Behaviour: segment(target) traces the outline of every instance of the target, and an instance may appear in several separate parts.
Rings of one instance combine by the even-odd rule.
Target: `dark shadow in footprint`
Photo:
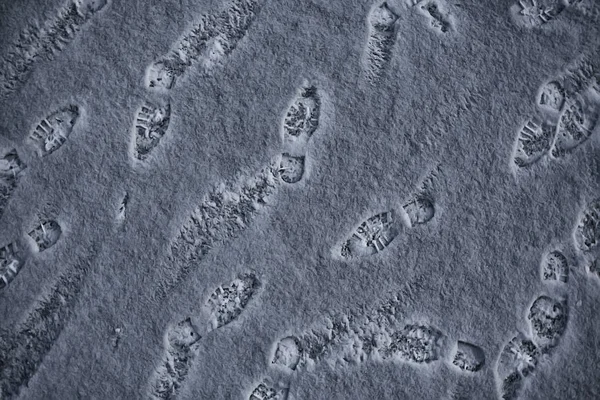
[[[53,246],[57,243],[62,234],[62,229],[60,225],[56,221],[52,220],[48,220],[46,221],[42,221],[38,226],[28,233],[28,236],[32,239],[36,246],[38,251],[41,252],[48,249]]]
[[[400,227],[393,210],[374,215],[365,220],[355,229],[350,237],[341,245],[340,255],[347,259],[372,255],[382,251],[387,248],[398,234]]]

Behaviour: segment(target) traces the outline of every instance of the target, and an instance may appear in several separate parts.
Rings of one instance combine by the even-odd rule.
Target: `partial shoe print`
[[[537,100],[537,105],[542,109],[555,113],[562,111],[565,101],[566,97],[565,90],[563,86],[560,81],[556,80],[552,80],[543,84],[540,89]]]
[[[299,182],[304,176],[307,147],[312,136],[318,128],[320,115],[321,101],[316,87],[305,82],[298,90],[283,119],[282,127],[283,151],[281,158],[279,174],[281,180],[288,184],[294,184]]]
[[[396,31],[395,24],[399,17],[395,12],[391,10],[387,3],[383,2],[372,7],[367,18],[367,25],[368,35],[363,57],[363,68],[367,81],[372,84],[376,84],[382,76],[389,63],[396,38]]]
[[[190,369],[198,354],[198,348],[197,344],[201,337],[193,326],[190,317],[184,320],[169,326],[166,333],[165,353],[161,362],[157,367],[150,380],[149,397],[156,400],[164,400],[176,398],[190,370]]]
[[[0,291],[5,290],[15,278],[25,263],[25,255],[19,248],[16,242],[12,242],[0,248]]]
[[[546,282],[567,283],[568,281],[569,267],[567,259],[562,252],[555,250],[545,255],[542,260],[541,267],[541,279]]]
[[[592,261],[588,262],[586,268],[588,275],[594,277],[598,280],[600,280],[600,262],[599,258],[594,258]]]
[[[0,399],[12,399],[18,397],[23,387],[28,385],[47,355],[58,339],[61,333],[73,314],[73,308],[78,298],[85,278],[91,268],[90,259],[78,261],[64,273],[60,275],[52,287],[33,307],[22,322],[14,330],[14,334],[6,337],[7,341],[0,358],[5,362],[0,370]]]
[[[578,147],[590,137],[596,126],[600,112],[597,105],[589,104],[581,98],[577,98],[568,100],[558,122],[555,140],[549,154],[554,158],[561,158]]]
[[[0,99],[20,88],[28,79],[37,61],[41,59],[51,59],[58,55],[68,44],[74,41],[81,30],[87,23],[109,4],[109,0],[68,0],[64,6],[60,8],[56,16],[41,23],[31,22],[21,33],[16,41],[10,45],[8,53],[0,62]]]
[[[374,215],[361,222],[359,226],[354,229],[350,237],[343,242],[341,246],[340,252],[341,258],[348,259],[373,255],[386,249],[400,232],[401,226],[393,210]]]
[[[537,366],[540,356],[540,351],[531,339],[522,334],[516,334],[502,349],[495,368],[499,398],[503,400],[512,400],[518,398],[525,383],[525,378],[531,374]]]
[[[535,163],[548,153],[552,144],[554,138],[556,127],[550,124],[541,122],[538,118],[532,118],[525,123],[518,132],[514,151],[512,159],[515,166],[519,168],[525,168]]]
[[[56,244],[60,238],[62,234],[62,229],[58,222],[51,220],[44,220],[37,226],[33,230],[28,233],[28,235],[32,240],[36,247],[39,252],[45,251]]]
[[[316,87],[305,83],[298,91],[287,111],[284,117],[282,127],[284,144],[288,143],[292,144],[298,141],[307,141],[314,133],[318,129],[321,109],[321,101]]]
[[[418,225],[425,224],[433,218],[435,214],[435,208],[432,202],[427,198],[423,196],[416,196],[402,206],[405,221],[408,227],[412,228]]]
[[[574,231],[574,241],[577,249],[583,252],[589,252],[592,250],[596,249],[600,240],[600,199],[596,199],[587,204],[586,206],[581,212]]]
[[[289,389],[280,383],[274,383],[271,378],[264,378],[257,386],[253,388],[248,397],[245,397],[244,400],[287,400],[288,396]]]
[[[599,71],[596,65],[597,49],[585,52],[576,58],[566,66],[563,75],[563,83],[566,99],[574,100],[584,95],[587,90],[593,88],[594,81]]]
[[[426,16],[429,21],[429,26],[438,32],[445,34],[452,30],[452,26],[451,19],[448,13],[444,10],[445,6],[441,1],[437,0],[424,0],[417,5],[422,13]]]
[[[452,365],[463,371],[470,372],[477,372],[485,365],[485,355],[482,349],[476,345],[465,341],[458,341],[452,357]]]
[[[39,155],[43,157],[52,153],[61,147],[66,142],[73,130],[75,125],[79,118],[80,114],[79,107],[72,105],[60,109],[50,114],[38,124],[30,135],[29,138],[36,148]]]
[[[172,51],[156,60],[148,67],[146,77],[146,86],[150,88],[167,90],[173,88],[179,78],[183,77],[187,70],[195,64],[200,64],[205,73],[209,73],[217,67],[223,64],[247,34],[262,5],[262,0],[232,0],[225,9],[215,14],[202,15],[197,24],[179,40]]]
[[[565,10],[566,6],[562,0],[519,0],[511,8],[511,14],[518,25],[529,29],[543,26],[556,18],[559,14]]]
[[[294,184],[300,181],[304,174],[305,156],[293,156],[288,153],[282,153],[281,158],[279,172],[279,176],[282,181],[288,184]]]
[[[294,371],[300,361],[302,350],[300,342],[295,336],[289,336],[280,340],[277,344],[275,352],[273,357],[271,363],[290,370],[290,371]]]
[[[141,106],[136,115],[133,138],[133,157],[138,160],[143,161],[147,159],[151,153],[159,144],[161,139],[166,133],[168,129],[171,113],[171,108],[170,103],[158,105],[147,102]]]
[[[543,295],[536,298],[530,307],[527,319],[530,325],[534,342],[542,352],[546,352],[557,345],[566,330],[568,321],[568,314],[567,301],[555,299],[547,295]]]
[[[228,324],[237,318],[243,312],[250,301],[260,287],[260,281],[252,274],[243,274],[228,285],[223,285],[214,290],[208,299],[205,306],[209,312],[208,332]]]
[[[15,149],[12,149],[5,152],[0,158],[0,216],[2,216],[6,207],[16,188],[21,175],[26,166],[21,160]]]
[[[127,215],[127,208],[129,204],[130,199],[128,193],[125,193],[120,203],[119,204],[116,215],[116,219],[117,223],[120,223],[124,221]]]
[[[389,359],[396,359],[402,361],[416,363],[428,363],[440,359],[440,342],[443,336],[442,332],[430,326],[422,325],[407,325],[402,329],[393,333],[388,343],[382,348],[379,351],[384,360]]]

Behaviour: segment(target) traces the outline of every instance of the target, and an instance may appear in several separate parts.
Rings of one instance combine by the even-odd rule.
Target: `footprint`
[[[447,353],[445,347],[447,340],[443,333],[428,323],[406,323],[404,309],[409,306],[417,290],[422,291],[429,281],[427,273],[406,284],[390,298],[370,308],[361,307],[354,312],[338,315],[329,315],[313,326],[297,334],[285,336],[274,343],[269,364],[279,376],[283,372],[288,379],[299,370],[310,370],[323,361],[333,368],[343,368],[367,362],[405,363],[427,365],[440,359],[441,355]]]
[[[433,202],[424,194],[416,193],[411,195],[411,199],[402,206],[400,219],[397,215],[397,212],[392,209],[370,217],[362,222],[359,226],[354,229],[350,237],[343,242],[339,251],[339,255],[344,259],[348,259],[369,256],[385,250],[399,233],[404,225],[410,228],[427,223],[435,216],[435,208]],[[428,176],[427,181],[420,185],[422,189],[430,185],[431,181],[434,177]]]
[[[595,277],[600,280],[600,263],[597,257],[593,261],[589,262],[586,269],[587,269],[588,274]]]
[[[462,341],[458,341],[452,359],[452,364],[460,370],[470,372],[477,372],[485,365],[485,356],[483,350],[479,347],[471,343]]]
[[[429,222],[435,216],[435,209],[433,203],[425,197],[421,196],[417,196],[417,197],[403,205],[402,208],[404,212],[404,219],[406,224],[410,228]]]
[[[154,88],[171,89],[175,84],[176,79],[184,73],[186,66],[186,64],[177,59],[167,59],[163,58],[154,62],[148,67],[145,78],[147,88]]]
[[[546,123],[542,123],[538,118],[532,118],[526,122],[524,126],[519,130],[513,154],[513,163],[519,168],[524,168],[533,164],[542,158],[550,149],[555,133],[556,127]]]
[[[80,115],[79,107],[71,105],[56,111],[49,115],[38,124],[28,138],[36,146],[40,156],[45,156],[50,154],[55,151],[65,143],[72,131]]]
[[[429,19],[431,27],[443,33],[449,32],[452,28],[449,16],[447,12],[442,11],[438,2],[434,0],[426,0],[419,3],[419,7],[422,13]]]
[[[295,337],[298,352],[286,360],[294,360],[289,365],[295,365],[294,369],[275,358],[272,363],[285,367],[291,372],[300,366],[312,368],[316,364],[323,361],[333,366],[342,366],[355,365],[368,361],[378,360],[386,362],[401,362],[417,364],[428,364],[438,360],[443,350],[443,333],[432,326],[426,325],[405,324],[392,318],[387,321],[375,321],[372,316],[362,317],[356,317],[352,314],[338,318],[327,320],[325,325],[311,329]],[[294,364],[297,353],[299,360],[298,364]]]
[[[24,263],[24,258],[19,249],[16,243],[9,243],[0,249],[0,290],[6,289],[8,286],[15,278],[21,269]]]
[[[395,24],[399,16],[391,10],[386,2],[384,2],[371,8],[367,20],[368,36],[364,54],[363,66],[367,79],[370,83],[375,84],[381,77],[391,58],[391,54],[396,38],[396,33]]]
[[[77,34],[86,23],[108,5],[107,0],[69,0],[66,5],[59,9],[55,18],[38,23],[30,23],[21,33],[17,41],[13,43],[3,60],[0,69],[0,88],[4,90],[0,97],[4,97],[8,94],[15,91],[26,82],[34,66],[39,59],[52,59],[76,38]]]
[[[249,395],[248,400],[287,400],[289,391],[288,387],[284,387],[280,384],[273,383],[271,379],[266,378],[255,387]]]
[[[271,363],[288,369],[292,371],[296,370],[301,358],[302,352],[300,341],[295,336],[289,336],[280,340],[278,343]]]
[[[26,170],[26,165],[21,161],[15,149],[13,149],[4,153],[4,154],[0,159],[0,216],[2,215],[14,191],[17,187],[20,175],[25,168]]]
[[[598,72],[594,65],[596,54],[583,53],[567,66],[564,73],[564,85],[567,98],[573,99],[580,95],[593,85],[594,79]]]
[[[238,45],[240,40],[245,37],[259,10],[263,0],[234,0],[228,8],[217,15],[216,19],[217,21],[216,28],[217,34],[214,40],[209,41],[208,50],[204,56],[204,69],[208,72],[216,66],[222,65],[226,57],[230,55]]]
[[[527,318],[530,325],[534,341],[538,347],[542,352],[546,352],[557,345],[560,339],[566,331],[568,319],[568,312],[566,300],[557,300],[545,295],[542,295],[535,299],[529,310]]]
[[[516,399],[524,384],[524,378],[531,374],[536,367],[540,356],[540,351],[531,339],[520,333],[510,340],[502,349],[496,366],[496,373],[499,395],[500,398],[505,400]]]
[[[305,156],[299,156],[295,157],[287,153],[282,153],[279,171],[279,176],[282,181],[289,184],[293,184],[298,182],[303,178],[304,172]]]
[[[0,159],[0,176],[2,180],[6,185],[11,184],[15,181],[17,176],[26,168],[26,165],[21,161],[19,156],[15,149],[8,150],[4,154]]]
[[[175,85],[178,78],[182,77],[191,66],[198,62],[202,65],[204,72],[209,72],[218,66],[222,65],[246,35],[250,27],[254,21],[261,6],[262,0],[232,0],[225,9],[213,15],[208,14],[200,17],[200,22],[196,25],[179,40],[174,49],[167,55],[152,63],[146,74],[146,85],[150,88],[170,89]]]
[[[430,326],[420,325],[406,325],[403,329],[393,333],[390,338],[390,343],[378,351],[384,359],[394,359],[402,361],[417,363],[428,363],[438,360],[440,355],[441,347],[439,343],[443,335],[440,331]]]
[[[208,14],[200,17],[198,23],[178,42],[177,47],[173,52],[176,56],[172,58],[180,61],[182,65],[189,66],[205,52],[209,46],[210,40],[214,38],[218,33],[217,27],[218,23],[217,18],[212,15]]]
[[[511,7],[511,13],[517,24],[526,28],[532,28],[539,27],[555,19],[566,7],[561,0],[519,0],[516,4]]]
[[[299,182],[304,175],[305,165],[306,148],[312,136],[319,126],[320,108],[320,99],[316,87],[305,83],[298,91],[292,103],[288,108],[284,117],[282,126],[283,146],[284,152],[282,152],[279,173],[279,177],[284,183],[293,184]]]
[[[568,101],[563,112],[560,117],[558,124],[556,135],[550,154],[555,158],[559,158],[578,147],[590,137],[596,125],[599,114],[598,108],[587,104],[580,98],[576,98]]]
[[[134,130],[134,138],[133,155],[136,159],[141,161],[146,160],[150,154],[158,145],[162,137],[166,134],[169,124],[171,113],[171,108],[170,103],[156,105],[148,102],[144,103],[136,114],[136,118]]]
[[[168,327],[166,335],[165,354],[163,359],[156,369],[151,379],[149,395],[154,399],[166,400],[175,398],[198,354],[198,349],[197,342],[202,338],[192,325],[190,318],[184,320]]]
[[[18,397],[20,391],[30,380],[35,374],[47,354],[54,345],[73,313],[73,306],[81,290],[84,279],[91,267],[90,263],[91,259],[81,260],[57,279],[52,289],[41,298],[27,315],[24,321],[17,326],[1,356],[6,362],[0,370],[0,398],[7,399]]]
[[[541,277],[542,281],[547,281],[559,283],[568,283],[568,262],[565,256],[559,250],[554,250],[544,256],[541,265]]]
[[[557,80],[553,80],[546,83],[541,86],[538,96],[537,101],[537,105],[543,110],[549,111],[555,113],[557,113],[561,111],[565,102],[565,90],[561,83]]]
[[[398,234],[400,229],[400,225],[396,218],[394,211],[392,210],[377,214],[365,220],[354,230],[352,234],[341,246],[340,254],[342,258],[348,259],[373,255],[386,249]]]
[[[52,220],[46,220],[41,222],[38,226],[28,233],[28,235],[33,241],[37,248],[37,252],[41,252],[55,245],[61,236],[62,234],[62,229],[60,225],[56,221]]]
[[[244,274],[226,286],[221,286],[214,290],[208,299],[205,306],[210,313],[208,330],[209,332],[228,324],[238,317],[245,309],[251,299],[256,293],[260,286],[259,280],[252,274]]]
[[[292,103],[287,110],[283,120],[282,129],[284,148],[288,146],[292,148],[295,143],[305,144],[318,128],[321,109],[321,102],[316,87],[305,83],[299,90]]]
[[[588,252],[597,247],[600,240],[600,199],[596,199],[589,203],[582,211],[578,219],[577,225],[574,232],[575,247],[584,252]]]
[[[503,400],[510,400],[517,399],[524,385],[524,376],[517,372],[513,372],[504,379],[501,383],[499,390],[500,398]]]

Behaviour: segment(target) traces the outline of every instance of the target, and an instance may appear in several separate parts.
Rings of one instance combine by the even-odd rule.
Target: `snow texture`
[[[442,0],[327,1],[217,0],[192,1],[26,0],[0,3],[0,245],[0,399],[415,399],[600,399],[598,352],[600,281],[600,4],[594,0],[511,0],[470,2]]]

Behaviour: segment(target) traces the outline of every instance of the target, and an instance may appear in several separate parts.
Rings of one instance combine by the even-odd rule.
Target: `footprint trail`
[[[222,183],[204,196],[203,200],[184,224],[170,246],[170,260],[166,268],[168,275],[164,280],[158,296],[164,296],[168,290],[182,280],[213,248],[229,241],[241,234],[266,207],[268,203],[276,194],[282,184],[294,185],[301,181],[304,175],[306,150],[312,135],[317,130],[320,110],[320,101],[315,86],[306,86],[300,90],[286,113],[283,126],[283,152],[272,159],[270,163],[255,175],[235,182]],[[293,130],[289,128],[290,124],[295,125]]]
[[[149,397],[156,400],[164,400],[176,398],[200,352],[200,341],[202,337],[190,317],[167,327],[165,338],[165,349],[163,358],[154,371],[149,382]],[[235,320],[244,312],[252,298],[256,295],[261,285],[257,277],[250,273],[246,273],[241,275],[228,285],[221,285],[211,293],[204,306],[204,310],[199,313],[199,318],[203,319],[206,326],[206,334],[210,334]]]

